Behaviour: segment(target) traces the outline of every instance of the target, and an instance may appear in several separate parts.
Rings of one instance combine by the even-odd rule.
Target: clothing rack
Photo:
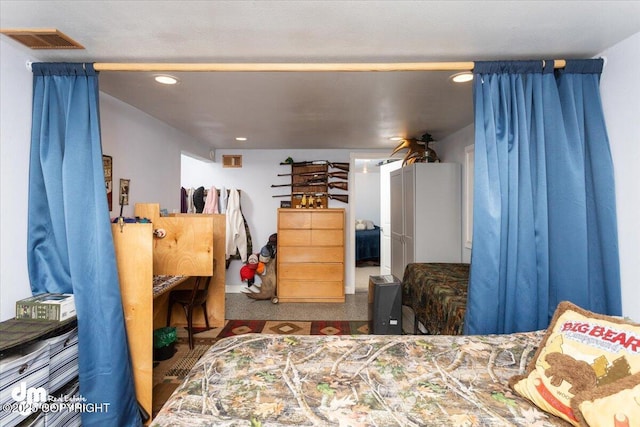
[[[203,201],[206,200],[210,190],[202,185],[198,187],[190,187],[188,188],[181,186],[181,190],[185,190],[187,199],[186,201],[188,207],[191,202],[193,204],[193,192],[190,196],[190,191],[196,192],[194,191],[201,188],[203,189]],[[200,212],[189,212],[189,209],[187,206],[186,211],[182,209],[184,208],[181,201],[181,213],[202,213]],[[241,200],[242,190],[240,189],[235,189],[238,193],[238,196]],[[217,197],[220,197],[220,189],[216,188],[217,193]],[[227,195],[228,197],[231,189],[226,189]]]
[[[204,193],[205,199],[207,195],[208,196],[209,189],[204,188]],[[240,189],[236,189],[238,192],[239,197],[241,197],[242,192]],[[220,195],[220,189],[216,189],[218,198]],[[227,189],[226,191],[228,196],[230,192],[230,189]]]

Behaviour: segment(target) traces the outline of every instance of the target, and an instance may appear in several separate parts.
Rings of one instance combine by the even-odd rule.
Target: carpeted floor
[[[284,321],[262,320],[227,320],[224,327],[200,331],[194,335],[194,349],[189,350],[188,341],[188,336],[185,328],[178,328],[177,332],[178,336],[174,354],[171,358],[157,363],[153,370],[154,385],[153,390],[153,416],[157,413],[167,399],[203,354],[217,341],[223,338],[250,333],[258,333],[292,335],[346,335],[369,334],[369,325],[367,321]]]

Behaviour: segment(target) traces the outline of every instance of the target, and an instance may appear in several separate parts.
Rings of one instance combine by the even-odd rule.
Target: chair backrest
[[[199,276],[195,278],[195,283],[192,291],[191,298],[191,305],[195,305],[202,304],[206,300],[208,292],[208,288],[211,282],[212,276]],[[203,279],[204,281],[204,288],[200,290],[200,286]]]

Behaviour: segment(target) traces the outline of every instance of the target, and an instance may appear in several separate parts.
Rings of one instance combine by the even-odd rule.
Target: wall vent
[[[223,168],[242,168],[242,155],[222,155],[222,160]]]
[[[61,32],[55,29],[0,29],[0,33],[4,34],[22,44],[32,49],[84,49],[84,47],[77,42]]]

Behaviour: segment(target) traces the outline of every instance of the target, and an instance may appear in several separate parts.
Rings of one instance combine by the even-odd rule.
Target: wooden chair
[[[208,292],[208,288],[211,281],[211,276],[200,276],[195,278],[195,283],[192,290],[177,290],[171,291],[169,295],[167,321],[167,326],[170,326],[172,310],[174,303],[180,304],[183,308],[187,321],[187,325],[189,344],[190,349],[194,349],[193,334],[193,311],[196,306],[201,306],[203,310],[207,329],[210,328],[207,313],[206,303]],[[204,281],[204,288],[200,289],[201,282]]]

